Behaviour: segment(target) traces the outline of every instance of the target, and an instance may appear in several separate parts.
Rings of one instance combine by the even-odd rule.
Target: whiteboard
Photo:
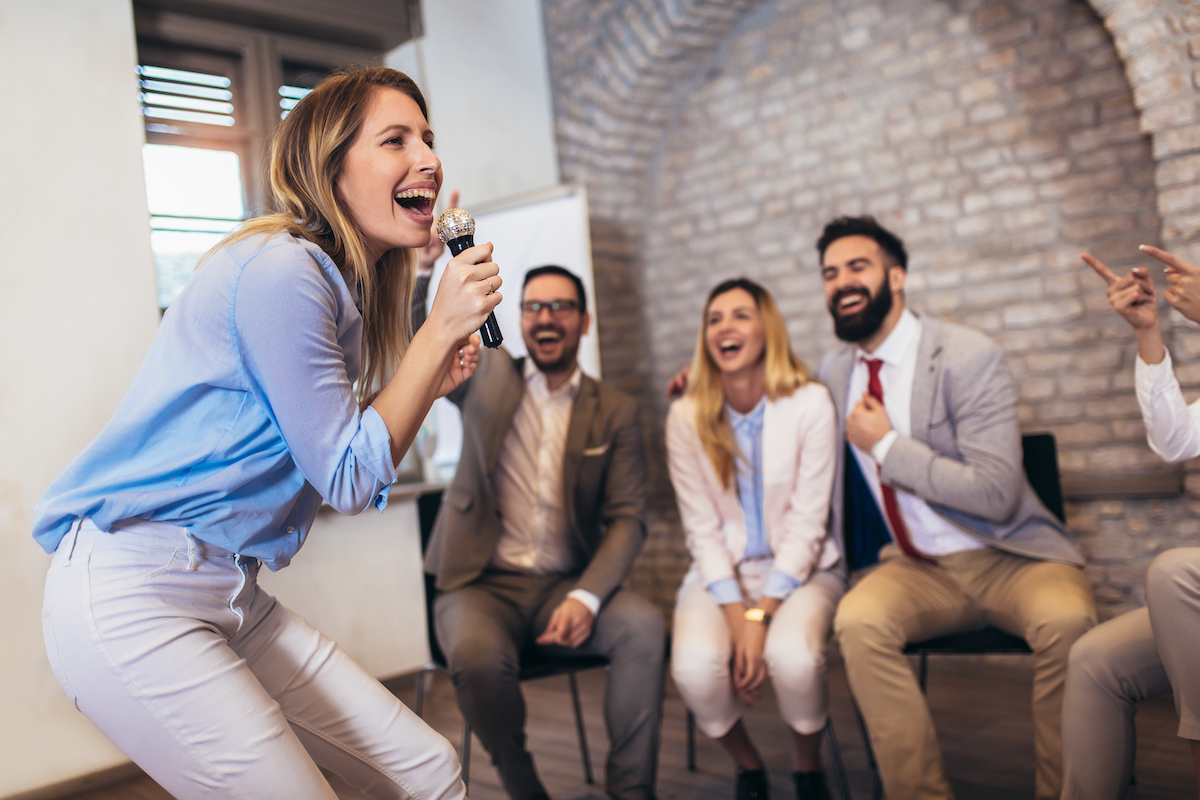
[[[591,322],[589,332],[580,340],[579,361],[584,372],[596,379],[601,378],[598,333],[586,190],[582,185],[561,185],[466,209],[476,220],[475,244],[491,241],[494,245],[493,259],[499,266],[504,285],[500,290],[504,298],[495,312],[503,337],[503,347],[516,358],[527,354],[520,330],[520,296],[524,275],[529,269],[549,264],[559,265],[578,275],[584,283]],[[446,251],[434,267],[427,303],[431,303],[449,255]]]
[[[585,286],[591,322],[588,333],[581,338],[578,359],[583,372],[598,380],[601,376],[598,329],[586,191],[582,185],[561,185],[466,209],[476,220],[475,243],[494,242],[493,260],[499,265],[503,286],[500,290],[504,298],[494,312],[503,337],[503,347],[516,358],[528,354],[521,335],[519,306],[524,275],[530,269],[548,264],[557,264],[578,275]],[[426,472],[426,480],[451,480],[460,455],[462,436],[461,419],[457,408],[447,400],[438,399],[423,428],[437,437],[430,470]],[[438,282],[451,256],[444,251],[434,268],[427,303],[432,304]]]

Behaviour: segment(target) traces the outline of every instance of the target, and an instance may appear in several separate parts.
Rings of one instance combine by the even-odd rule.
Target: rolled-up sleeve
[[[389,433],[381,417],[371,407],[360,413],[352,388],[356,375],[348,375],[348,363],[358,364],[358,351],[348,358],[347,347],[361,348],[362,322],[342,286],[330,278],[312,256],[297,258],[292,250],[266,249],[246,264],[232,290],[231,324],[247,387],[267,409],[299,471],[330,505],[344,514],[355,514],[372,505],[382,509],[395,476]]]

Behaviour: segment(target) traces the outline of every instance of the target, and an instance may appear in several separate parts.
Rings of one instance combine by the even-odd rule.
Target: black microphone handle
[[[496,348],[501,345],[503,338],[493,311],[488,317],[479,331],[484,345],[490,348]],[[465,250],[474,246],[473,235],[464,235],[451,240],[446,243],[452,257],[457,256]]]

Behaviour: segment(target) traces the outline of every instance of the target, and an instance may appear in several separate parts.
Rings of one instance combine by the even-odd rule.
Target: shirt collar
[[[868,353],[857,347],[859,360],[874,359],[881,359],[884,363],[895,366],[900,365],[909,354],[915,351],[921,334],[921,324],[919,320],[909,309],[905,307],[895,327],[888,336],[873,353]]]
[[[725,408],[730,420],[731,425],[736,428],[740,428],[744,426],[756,427],[762,425],[765,415],[766,396],[764,396],[750,412],[743,414],[736,411],[730,404],[726,403]]]
[[[545,375],[537,366],[531,357],[526,356],[524,362],[523,375],[526,385],[531,388],[536,387],[542,392],[549,396],[555,396],[568,391],[571,398],[575,398],[578,394],[582,379],[582,372],[577,362],[570,379],[554,393],[549,391]]]

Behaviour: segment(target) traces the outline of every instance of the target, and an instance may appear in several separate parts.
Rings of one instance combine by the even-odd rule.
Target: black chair
[[[1024,655],[1031,654],[1032,650],[1024,639],[989,625],[981,630],[937,637],[923,641],[908,643],[904,649],[904,654],[918,656],[918,682],[923,694],[926,690],[928,655],[999,655],[1003,654]],[[1055,440],[1052,433],[1025,434],[1022,439],[1024,469],[1029,482],[1041,501],[1061,522],[1065,522],[1064,502],[1059,474]],[[874,777],[873,799],[878,800],[882,795],[882,787],[866,727],[859,713],[858,720],[863,737],[869,765]]]
[[[566,674],[569,681],[585,779],[588,784],[595,784],[587,742],[576,676],[577,672],[599,668],[610,669],[609,661],[602,656],[550,657],[533,647],[521,654],[519,681],[524,681]],[[427,629],[431,661],[423,667],[417,677],[413,710],[420,717],[422,713],[425,684],[428,676],[437,670],[445,670],[447,661],[437,641],[433,617],[433,605],[436,594],[435,576],[424,573]],[[426,551],[441,501],[443,492],[440,490],[421,494],[417,498],[422,554]],[[462,732],[462,779],[465,786],[469,786],[471,727],[464,717]]]

